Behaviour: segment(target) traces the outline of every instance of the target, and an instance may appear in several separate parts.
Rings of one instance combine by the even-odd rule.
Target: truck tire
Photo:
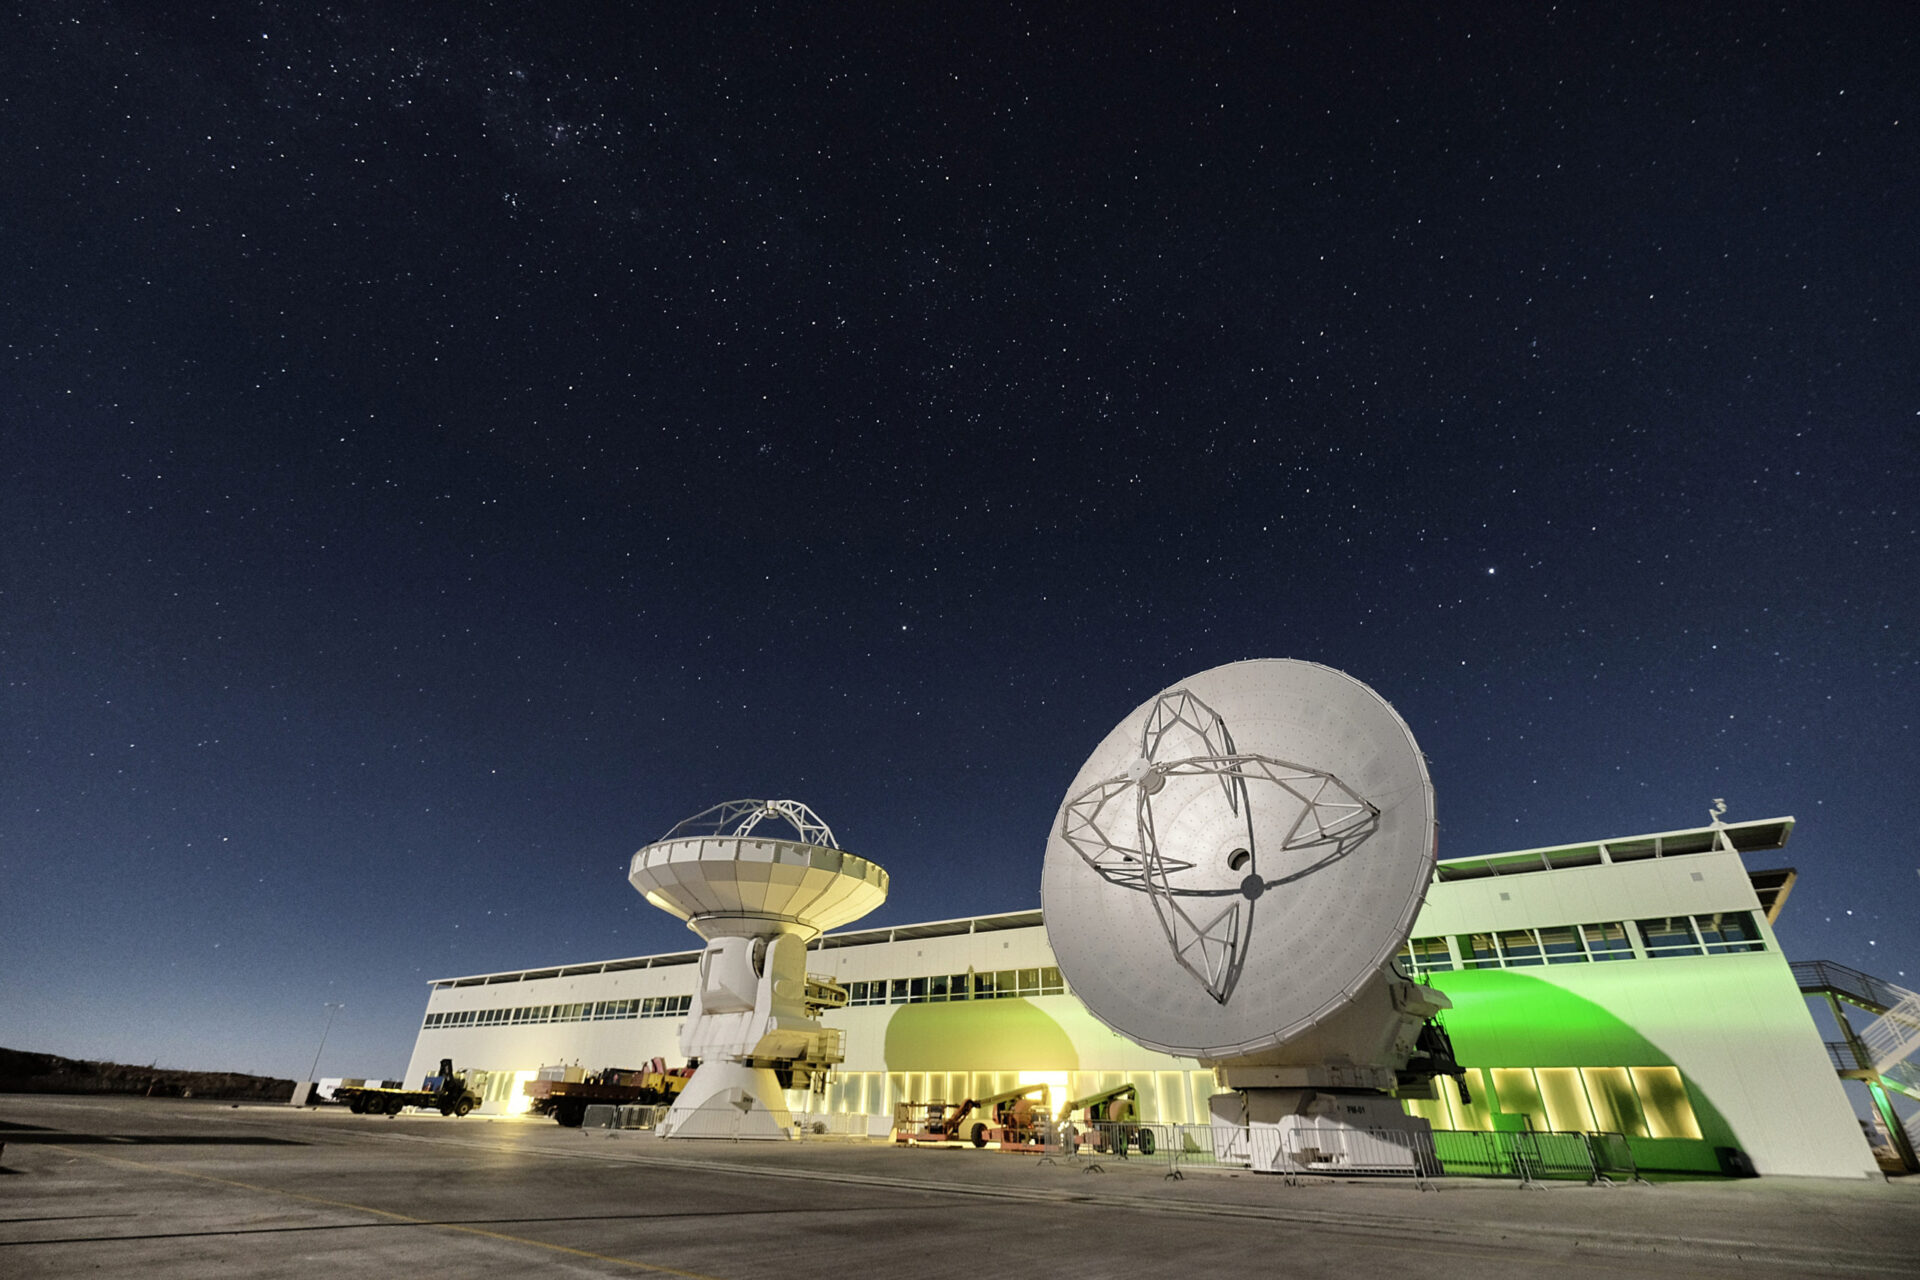
[[[397,1097],[386,1100],[385,1111],[388,1116],[397,1116],[405,1105],[402,1099]]]
[[[1150,1156],[1154,1154],[1155,1148],[1155,1137],[1151,1130],[1142,1128],[1137,1134],[1137,1141],[1140,1152],[1144,1156]]]
[[[454,1106],[454,1114],[460,1117],[464,1117],[472,1111],[473,1107],[473,1102],[469,1099],[463,1098]]]
[[[438,1104],[438,1110],[443,1117],[452,1117],[454,1114],[455,1104],[449,1101],[444,1101]]]
[[[585,1103],[564,1101],[555,1109],[555,1119],[564,1127],[580,1127],[584,1122]]]
[[[983,1148],[986,1144],[986,1132],[987,1126],[983,1123],[975,1123],[971,1128],[970,1138],[972,1145],[976,1148]]]
[[[354,1114],[365,1114],[367,1107],[367,1100],[364,1096],[356,1094],[349,1100],[349,1109]]]

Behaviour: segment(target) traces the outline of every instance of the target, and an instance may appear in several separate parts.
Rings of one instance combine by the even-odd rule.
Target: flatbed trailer
[[[444,1116],[466,1116],[483,1100],[467,1088],[465,1074],[453,1071],[452,1059],[442,1059],[439,1074],[426,1077],[419,1089],[394,1089],[364,1086],[340,1086],[333,1091],[335,1103],[345,1103],[353,1113],[396,1115],[407,1107],[437,1110]]]
[[[657,1060],[649,1069],[608,1068],[581,1081],[531,1080],[524,1085],[524,1092],[531,1099],[530,1110],[536,1114],[549,1115],[564,1127],[580,1127],[589,1105],[666,1105],[677,1099],[691,1075],[691,1068],[668,1069]]]

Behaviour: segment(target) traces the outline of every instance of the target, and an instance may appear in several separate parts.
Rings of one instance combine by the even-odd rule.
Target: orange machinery
[[[1047,1084],[1034,1082],[984,1099],[969,1099],[959,1104],[903,1102],[896,1107],[895,1142],[902,1145],[953,1145],[966,1142],[979,1149],[993,1143],[1002,1151],[1042,1151],[1052,1126],[1046,1102]]]

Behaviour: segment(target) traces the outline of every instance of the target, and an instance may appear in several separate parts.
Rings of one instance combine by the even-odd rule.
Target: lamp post
[[[344,1008],[344,1002],[326,1002],[325,1006],[329,1011],[329,1016],[317,1049],[313,1063],[306,1078],[309,1083],[316,1079],[317,1066],[333,1021],[339,1011]]]

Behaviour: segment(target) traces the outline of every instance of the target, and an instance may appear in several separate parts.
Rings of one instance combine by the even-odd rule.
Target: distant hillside
[[[82,1060],[0,1048],[0,1093],[133,1094],[159,1097],[202,1097],[285,1102],[291,1096],[293,1081],[237,1073],[190,1071]]]

